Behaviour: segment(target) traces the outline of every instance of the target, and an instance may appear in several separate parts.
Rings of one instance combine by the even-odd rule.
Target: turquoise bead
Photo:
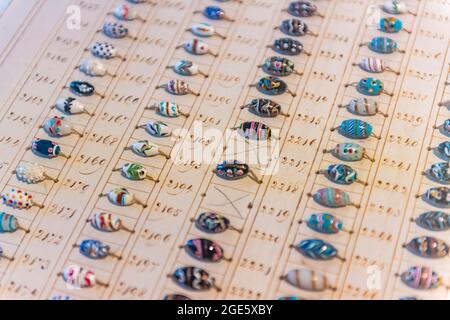
[[[382,31],[389,33],[396,33],[400,32],[403,28],[403,24],[401,20],[397,18],[393,17],[384,17],[386,18],[381,18],[379,24],[379,29]]]
[[[322,213],[318,214],[312,214],[309,218],[307,223],[308,227],[317,232],[325,234],[336,234],[343,229],[343,222],[332,214],[328,213]]]
[[[337,250],[335,247],[328,243],[318,239],[308,239],[300,242],[296,247],[296,248],[300,253],[309,258],[316,260],[331,260],[337,256]]]
[[[444,159],[450,159],[450,141],[446,141],[439,144],[437,150]]]
[[[373,130],[372,126],[368,123],[357,119],[349,119],[351,120],[346,120],[342,122],[339,128],[339,133],[348,138],[357,139],[366,139],[370,137],[373,131]]]
[[[376,37],[371,40],[369,44],[369,48],[373,51],[378,53],[387,54],[392,53],[398,50],[398,46],[396,42],[393,39],[385,37]]]
[[[370,77],[366,78],[364,78],[359,81],[357,87],[358,92],[365,95],[370,96],[377,96],[383,93],[384,87],[383,83],[380,80]]]

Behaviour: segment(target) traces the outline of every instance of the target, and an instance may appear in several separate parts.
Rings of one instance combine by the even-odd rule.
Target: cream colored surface
[[[415,265],[429,265],[449,283],[449,259],[428,260],[414,256],[401,246],[417,235],[434,235],[450,244],[450,231],[437,234],[418,228],[410,219],[431,208],[415,196],[434,185],[421,172],[440,159],[426,149],[447,139],[434,126],[442,123],[450,114],[447,109],[437,107],[438,102],[450,99],[450,88],[443,85],[449,77],[450,2],[439,0],[407,0],[409,8],[419,14],[398,16],[412,33],[391,34],[406,54],[377,55],[359,44],[383,33],[365,24],[386,14],[377,9],[383,1],[367,0],[315,0],[325,18],[311,17],[304,20],[319,37],[307,36],[299,38],[311,54],[290,57],[304,76],[293,75],[286,78],[289,88],[297,93],[295,99],[287,94],[275,98],[291,116],[263,120],[240,106],[261,95],[249,86],[265,74],[256,66],[275,53],[266,46],[284,35],[273,28],[290,16],[285,11],[289,0],[244,0],[242,4],[235,2],[221,3],[211,0],[163,0],[156,5],[142,4],[135,7],[148,22],[124,22],[138,39],[110,40],[127,59],[103,61],[114,76],[89,78],[74,67],[92,54],[84,50],[94,42],[108,40],[98,31],[104,22],[114,20],[109,14],[120,1],[94,0],[13,0],[0,19],[0,44],[0,189],[21,188],[34,194],[36,202],[46,204],[44,209],[17,210],[4,206],[0,209],[16,216],[29,233],[0,234],[0,246],[14,261],[0,260],[0,296],[4,299],[46,299],[59,295],[82,299],[160,299],[167,293],[185,294],[194,299],[271,299],[292,295],[310,299],[395,299],[405,296],[417,296],[424,299],[448,299],[450,294],[444,286],[434,291],[416,291],[405,286],[396,275]],[[206,128],[224,131],[248,120],[258,120],[281,131],[279,171],[259,185],[248,179],[230,182],[214,177],[211,164],[186,162],[177,164],[162,157],[141,158],[125,148],[138,140],[149,140],[158,144],[163,152],[170,153],[175,142],[169,138],[154,139],[137,126],[156,120],[166,121],[172,129],[183,128],[193,131],[195,122],[203,122]],[[342,187],[361,208],[324,209],[306,195],[321,188],[337,186],[315,171],[339,161],[322,151],[349,140],[330,130],[343,120],[356,117],[338,106],[359,95],[354,88],[344,85],[371,75],[352,65],[369,56],[381,57],[393,70],[401,70],[401,75],[386,73],[376,75],[394,95],[376,97],[385,116],[365,117],[381,140],[373,138],[361,142],[376,162],[364,161],[350,164],[370,186],[357,184]],[[71,159],[42,160],[26,150],[33,139],[48,137],[40,127],[48,117],[62,114],[52,107],[58,99],[71,95],[65,87],[70,81],[85,79],[107,98],[92,97],[79,99],[95,116],[81,115],[67,116],[77,132],[86,132],[83,138],[73,135],[57,139],[65,154],[71,154]],[[166,276],[182,265],[202,267],[213,275],[222,291],[188,292]],[[219,242],[232,261],[209,264],[194,260],[178,247],[192,237],[204,237]],[[218,56],[193,56],[175,47],[193,37],[186,29],[199,22],[210,22],[226,40],[216,37],[204,39]],[[323,262],[306,259],[289,245],[315,236],[332,243],[346,259]],[[310,292],[297,289],[279,278],[293,269],[312,269],[324,275],[336,291]],[[98,281],[109,283],[109,288],[69,289],[57,274],[73,263],[95,271]],[[315,233],[302,223],[312,212],[331,211],[344,220],[345,228],[354,232],[328,236]],[[232,231],[208,236],[197,229],[190,219],[205,211],[215,211],[227,216],[242,233]],[[102,240],[125,259],[88,260],[71,246],[89,238]],[[24,162],[36,162],[45,167],[47,175],[60,178],[58,184],[48,180],[40,184],[26,185],[10,172]],[[98,211],[111,212],[121,217],[125,225],[137,232],[99,233],[86,220]],[[149,206],[118,207],[97,196],[118,187],[126,187]],[[125,180],[115,169],[130,161],[140,162],[161,182]],[[145,108],[161,100],[169,100],[179,104],[191,117],[165,118]],[[183,79],[201,96],[171,96],[155,87],[172,79]],[[181,59],[192,59],[208,76],[180,77],[167,68]],[[211,4],[221,5],[236,22],[210,21],[193,12]],[[71,4],[81,7],[81,29],[69,30],[67,9]]]

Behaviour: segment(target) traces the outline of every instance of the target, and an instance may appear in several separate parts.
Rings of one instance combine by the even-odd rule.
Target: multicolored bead
[[[398,75],[401,73],[399,72],[394,70],[388,66],[386,66],[383,60],[379,58],[373,57],[369,57],[367,58],[363,58],[360,62],[360,63],[353,65],[358,65],[361,69],[367,72],[374,73],[382,73],[386,71],[394,73]]]
[[[405,246],[411,252],[421,257],[426,258],[442,258],[448,255],[449,251],[449,246],[443,241],[439,239],[432,237],[425,236],[421,236],[413,239]]]
[[[155,144],[146,140],[141,140],[134,142],[131,146],[131,147],[125,149],[130,149],[135,153],[140,156],[145,157],[153,157],[159,155],[165,156],[168,160],[170,158],[169,156],[159,150],[159,147]]]
[[[238,231],[240,231],[232,227],[229,219],[219,214],[210,212],[202,213],[196,218],[195,223],[196,227],[204,232],[209,233],[213,233],[215,234],[222,233],[228,230],[228,229]]]
[[[195,258],[202,261],[211,262],[218,262],[224,258],[223,248],[218,244],[210,240],[204,239],[198,238],[200,239],[192,239],[188,240],[184,247],[189,254]]]
[[[119,171],[120,170],[123,176],[124,176],[128,179],[135,181],[141,181],[145,179],[148,179],[152,181],[155,181],[155,179],[151,178],[148,174],[147,170],[141,165],[136,163],[126,163],[119,169],[115,170],[115,171]]]
[[[117,57],[120,57],[116,48],[113,44],[106,42],[95,42],[91,47],[91,52],[95,57],[103,59],[113,59]]]
[[[172,301],[183,301],[192,300],[188,297],[183,295],[177,294],[166,294],[163,299],[163,300]]]
[[[36,184],[42,182],[46,180],[51,180],[58,183],[58,179],[54,179],[48,176],[45,172],[45,168],[39,164],[33,163],[23,163],[18,166],[14,172],[18,180],[28,184]]]
[[[402,1],[396,0],[388,0],[383,4],[382,8],[386,13],[395,14],[402,14],[408,12],[406,4]]]
[[[387,115],[379,111],[378,103],[374,100],[365,98],[355,98],[350,101],[347,105],[341,105],[338,107],[346,107],[349,112],[360,116],[372,116],[377,114],[381,114],[385,116],[386,117]]]
[[[105,195],[102,194],[101,196],[107,196],[108,200],[112,203],[119,206],[130,206],[136,203],[142,205],[143,207],[147,207],[145,205],[136,199],[135,195],[127,189],[125,188],[117,188],[112,190]]]
[[[261,182],[252,171],[248,165],[237,160],[227,160],[217,165],[215,172],[218,176],[224,179],[229,180],[237,180],[242,179],[246,177],[249,177],[256,182],[261,183]]]
[[[324,150],[325,154],[329,152],[339,159],[343,161],[351,161],[349,162],[359,161],[366,157],[368,159],[372,161],[374,160],[370,158],[367,155],[366,149],[362,146],[358,144],[354,143],[340,143],[335,146],[332,150]]]
[[[4,212],[0,212],[0,233],[13,233],[17,231],[18,230],[23,230],[27,232],[29,232],[29,230],[27,230],[20,226],[18,219],[13,215],[8,214]]]
[[[72,81],[69,85],[69,87],[74,94],[81,96],[91,96],[95,94],[95,87],[91,84],[89,82],[83,81]]]
[[[183,287],[197,291],[205,291],[209,290],[215,286],[214,282],[214,278],[211,277],[209,273],[202,269],[195,267],[181,267],[176,269],[172,276],[173,280],[179,285]]]
[[[310,17],[316,14],[320,16],[317,12],[317,6],[312,3],[309,1],[294,1],[289,4],[288,9],[288,13],[296,17]]]
[[[296,71],[295,68],[294,62],[286,58],[275,56],[266,59],[264,63],[260,66],[264,71],[270,75],[275,76],[288,76],[294,73],[300,75],[302,75]]]
[[[149,121],[145,126],[146,129],[149,134],[155,137],[167,137],[171,136],[171,132],[169,127],[166,123],[159,121]]]
[[[450,141],[447,141],[440,143],[437,148],[437,150],[442,157],[447,160],[450,160]]]
[[[278,53],[280,54],[292,56],[298,55],[303,52],[304,52],[304,47],[302,43],[300,41],[290,38],[280,38],[275,40],[272,46],[273,50]],[[307,55],[311,55],[310,54],[305,52]]]
[[[412,266],[406,271],[401,274],[401,280],[408,286],[414,289],[421,289],[425,290],[438,288],[441,285],[442,281],[441,277],[435,272],[431,268],[423,266]]]
[[[2,194],[3,204],[16,209],[29,209],[34,206],[39,206],[34,203],[32,194],[29,193],[24,191],[13,188],[6,191],[6,192]]]
[[[267,76],[260,79],[256,85],[251,85],[251,87],[256,87],[261,93],[273,96],[278,95],[284,94],[286,92],[290,93],[295,98],[296,94],[288,90],[287,84],[282,80],[279,78],[271,76]]]
[[[272,118],[276,117],[279,115],[289,116],[287,114],[283,114],[281,110],[281,105],[280,105],[274,101],[269,99],[265,99],[257,98],[258,99],[253,99],[250,103],[241,107],[241,109],[247,108],[253,112],[254,113],[262,117],[268,117]]]
[[[174,95],[183,95],[192,94],[198,96],[199,96],[199,93],[193,92],[190,88],[189,84],[181,80],[177,80],[173,79],[162,85],[155,87],[158,89],[162,88],[166,90],[166,92],[167,92]]]
[[[283,277],[281,277],[285,280],[290,284],[300,289],[309,291],[318,292],[324,291],[331,288],[330,287],[326,276],[320,273],[318,273],[312,270],[298,269],[294,269],[290,271]]]
[[[397,42],[396,43],[393,39],[386,37],[375,37],[373,38],[372,38],[368,45],[371,50],[377,53],[386,54],[395,53],[393,52],[399,51]]]
[[[163,101],[148,108],[148,109],[153,110],[157,110],[158,113],[163,116],[174,118],[178,117],[181,115],[186,117],[190,115],[183,112],[182,112],[181,108],[178,104],[170,102],[165,102]]]
[[[400,32],[403,28],[403,24],[401,20],[395,17],[384,17],[380,19],[379,24],[379,29],[384,32],[391,33],[396,33]]]
[[[85,106],[74,98],[70,97],[62,99],[60,99],[56,102],[55,107],[61,112],[69,115],[73,115],[85,113],[90,115],[93,116],[87,110]]]
[[[125,228],[121,219],[118,217],[110,213],[100,212],[96,212],[92,217],[90,220],[92,227],[100,231],[105,232],[116,232],[122,230],[129,231],[127,232],[132,232],[132,230]]]
[[[339,133],[344,136],[348,138],[355,139],[366,139],[373,135],[373,130],[372,126],[368,123],[364,121],[357,119],[349,119],[343,121],[339,127],[333,129],[333,130],[338,129]]]
[[[423,196],[424,200],[437,207],[450,208],[450,189],[446,187],[435,187],[427,190],[427,191]]]
[[[326,213],[321,213],[319,214],[313,214],[308,218],[307,224],[311,229],[320,233],[327,234],[336,234],[342,230],[343,230],[343,222],[332,214]]]
[[[38,156],[50,159],[58,157],[61,153],[61,149],[59,145],[52,141],[48,140],[43,140],[37,139],[32,142],[31,150]]]
[[[126,37],[129,36],[129,29],[122,24],[118,23],[112,23],[106,22],[103,26],[102,30],[105,35],[111,38],[116,39],[121,39]]]
[[[65,119],[65,117],[54,116],[53,118],[49,119],[44,123],[43,127],[46,132],[52,137],[56,137],[58,138],[66,136],[73,134],[77,134],[80,136],[83,136],[74,129],[72,124]]]
[[[308,239],[302,241],[297,245],[295,247],[300,253],[307,257],[311,259],[318,260],[330,260],[337,257],[337,251],[335,247],[330,244],[318,239]]]
[[[271,128],[266,125],[259,122],[253,121],[249,122],[245,122],[243,123],[238,127],[232,129],[239,130],[241,135],[250,140],[268,140],[272,137],[272,133]]]
[[[358,181],[357,173],[354,169],[349,166],[341,164],[331,164],[326,170],[322,170],[318,171],[319,174],[323,174],[332,181],[336,183],[346,185],[350,185]]]
[[[104,259],[109,256],[115,256],[110,253],[111,249],[109,245],[107,245],[100,241],[96,240],[89,239],[87,240],[83,240],[79,246],[80,253],[88,258],[93,259]]]
[[[309,32],[309,29],[306,23],[302,20],[293,18],[294,19],[289,19],[283,20],[279,28],[284,33],[291,36],[303,36]]]
[[[433,231],[445,231],[450,229],[450,215],[440,211],[431,211],[420,214],[415,220],[416,224],[425,229]]]
[[[356,85],[357,91],[362,94],[369,96],[378,96],[385,92],[383,83],[379,80],[371,77],[367,77],[369,78],[364,78],[359,81]]]
[[[214,36],[218,36],[224,39],[226,37],[216,32],[214,27],[210,24],[206,23],[196,23],[198,24],[194,24],[190,29],[187,29],[192,32],[195,36],[206,38]]]
[[[195,38],[193,39],[188,40],[180,47],[182,47],[189,53],[195,55],[204,55],[209,54],[214,56],[216,57],[219,55],[212,53],[212,52],[209,47],[209,45],[205,42]]]
[[[177,62],[171,67],[174,71],[174,72],[183,76],[194,76],[199,74],[205,76],[203,77],[208,77],[208,75],[200,71],[199,66],[191,61],[187,60],[181,60]]]
[[[313,199],[318,203],[324,206],[332,208],[338,208],[348,206],[353,206],[358,207],[357,205],[353,204],[350,200],[349,194],[339,189],[333,188],[326,188],[318,190],[313,196]]]
[[[443,163],[439,163],[433,164],[427,172],[427,173],[431,178],[432,179],[440,183],[445,184],[450,184],[450,163],[446,162],[441,162]]]
[[[137,20],[141,20],[145,22],[145,19],[144,19],[138,15],[136,11],[134,10],[129,6],[125,4],[121,4],[123,5],[119,5],[114,9],[113,13],[114,17],[120,20],[128,21]]]
[[[102,77],[106,75],[110,75],[107,68],[104,64],[97,60],[91,59],[83,59],[79,65],[79,69],[80,71],[88,76],[95,77]]]
[[[67,284],[76,288],[90,288],[95,286],[97,282],[95,274],[89,270],[76,265],[72,265],[65,268],[61,274],[63,279]]]

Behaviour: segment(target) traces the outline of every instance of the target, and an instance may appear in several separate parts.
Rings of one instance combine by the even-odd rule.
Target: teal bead
[[[357,91],[361,93],[362,94],[369,96],[377,96],[383,93],[384,87],[383,83],[380,80],[370,77],[366,78],[364,78],[359,81],[357,87]]]
[[[309,218],[307,222],[308,227],[317,232],[325,234],[336,234],[343,229],[343,222],[332,214],[328,213],[322,213],[318,214],[312,214]]]
[[[427,172],[431,179],[443,184],[450,184],[450,163],[446,162],[441,162],[443,163],[439,163],[433,164]]]
[[[373,51],[378,53],[387,54],[392,53],[398,50],[398,46],[396,42],[393,39],[385,37],[376,37],[371,40],[369,44],[369,48]]]
[[[373,127],[368,123],[357,119],[350,119],[342,122],[339,128],[339,133],[348,138],[355,139],[366,139],[370,137],[373,131]]]
[[[396,33],[400,32],[403,28],[403,24],[401,20],[397,18],[393,17],[384,17],[386,18],[381,18],[379,24],[379,29],[384,32],[389,33]]]
[[[333,164],[329,166],[325,172],[325,175],[332,181],[336,183],[346,185],[350,185],[356,181],[357,181],[357,173],[354,169],[347,165],[339,164]]]

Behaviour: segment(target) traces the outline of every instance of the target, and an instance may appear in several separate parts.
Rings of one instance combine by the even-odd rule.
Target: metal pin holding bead
[[[159,114],[166,117],[175,118],[181,116],[185,117],[189,117],[189,114],[182,111],[180,106],[177,104],[170,102],[159,102],[161,103],[156,103],[149,107],[144,108],[147,110],[155,111]]]
[[[142,157],[152,157],[160,155],[161,156],[165,157],[166,159],[170,159],[170,155],[167,154],[160,150],[160,148],[155,144],[146,140],[141,140],[134,143],[129,147],[125,147],[124,149],[125,151],[130,150],[136,154]]]
[[[190,88],[189,84],[181,80],[170,80],[166,83],[155,87],[157,88],[155,89],[165,89],[165,91],[171,94],[176,95],[186,95],[191,94],[196,96],[200,96],[200,93],[196,92],[195,92]]]
[[[226,39],[226,36],[223,35],[215,31],[215,28],[211,25],[207,23],[198,23],[187,29],[185,30],[189,32],[190,32],[196,36],[200,37],[207,38],[215,36],[219,37],[222,39]]]
[[[206,78],[210,77],[209,76],[209,75],[201,71],[198,65],[194,64],[192,61],[186,60],[180,60],[173,65],[167,66],[166,69],[173,69],[174,72],[183,76],[193,76],[200,75]]]

